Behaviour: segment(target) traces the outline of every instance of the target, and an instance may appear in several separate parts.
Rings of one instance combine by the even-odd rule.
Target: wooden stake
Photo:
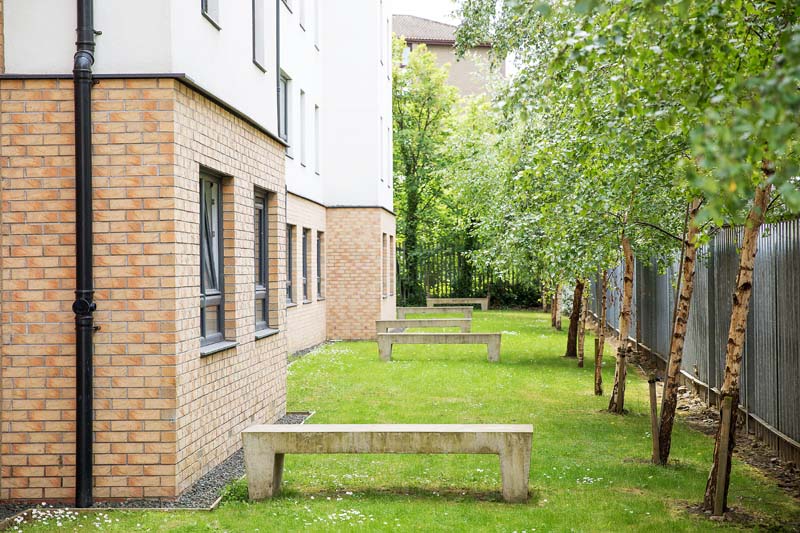
[[[648,378],[650,397],[650,406],[651,430],[653,445],[652,460],[654,464],[658,464],[660,455],[659,452],[660,448],[659,443],[659,423],[657,409],[656,376],[652,374]]]
[[[717,489],[715,494],[713,516],[724,516],[725,490],[727,483],[728,470],[726,466],[728,462],[729,440],[732,429],[731,424],[732,400],[732,396],[725,396],[723,400],[722,411],[720,441],[718,461],[717,478]]]

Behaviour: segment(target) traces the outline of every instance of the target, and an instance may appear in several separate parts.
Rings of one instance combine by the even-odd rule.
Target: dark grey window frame
[[[303,228],[302,233],[302,264],[301,262],[302,270],[302,278],[303,300],[305,302],[309,302],[309,281],[308,277],[309,261],[309,239],[311,231],[309,228]]]
[[[224,244],[222,192],[222,178],[201,170],[200,179],[200,279],[201,307],[200,318],[201,346],[207,346],[224,341],[224,327],[225,319],[224,314],[225,298],[224,275]],[[207,240],[204,236],[208,230],[205,215],[207,209],[204,191],[204,182],[211,182],[217,185],[219,199],[216,213],[218,233],[216,250],[209,250],[209,254],[214,251],[218,254],[217,269],[216,275],[219,288],[218,294],[207,295],[204,280],[205,251],[208,245]],[[218,306],[217,326],[219,331],[210,335],[206,335],[206,307]]]
[[[255,235],[254,244],[259,250],[260,263],[255,265],[255,300],[254,304],[256,307],[261,306],[261,311],[263,312],[264,320],[259,322],[256,318],[255,327],[256,331],[264,330],[269,327],[269,303],[268,240],[268,221],[269,223],[267,200],[267,193],[257,189],[255,193],[254,212],[255,222],[260,222],[261,232]],[[254,228],[260,227],[258,223],[255,223]]]
[[[323,268],[322,261],[323,231],[317,231],[316,246],[316,281],[317,299],[321,299],[324,298],[322,287],[322,272]]]
[[[219,22],[217,19],[219,18],[219,14],[217,11],[216,18],[209,10],[209,1],[217,2],[217,10],[219,10],[219,0],[201,0],[201,12],[204,18],[205,18],[218,30],[222,30]]]
[[[294,236],[295,226],[288,223],[286,227],[287,235],[287,275],[286,288],[287,304],[294,304],[294,294],[293,296],[294,289],[293,285],[294,267]]]

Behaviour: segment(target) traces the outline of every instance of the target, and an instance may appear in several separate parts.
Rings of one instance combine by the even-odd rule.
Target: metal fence
[[[759,239],[742,368],[741,406],[749,416],[796,449],[800,440],[800,219],[765,226]],[[741,228],[729,228],[720,232],[699,254],[683,359],[683,373],[716,393],[724,377],[726,344],[738,263],[737,251],[742,235]],[[650,350],[663,360],[668,357],[675,300],[675,287],[679,266],[677,262],[660,274],[654,266],[636,262],[631,336]],[[608,326],[618,330],[622,266],[609,272],[607,315]],[[591,307],[595,315],[599,313],[599,283],[592,283]]]
[[[523,282],[515,272],[503,278],[494,274],[490,268],[474,265],[469,257],[469,252],[453,248],[424,249],[417,251],[418,272],[416,280],[412,280],[408,266],[408,257],[404,247],[397,247],[397,306],[419,305],[425,303],[425,296],[442,298],[461,297],[484,297],[490,295],[493,306],[533,307],[540,302],[540,290],[537,284]]]

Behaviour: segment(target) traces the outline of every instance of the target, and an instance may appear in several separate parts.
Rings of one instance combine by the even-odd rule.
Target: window
[[[302,235],[302,282],[303,298],[304,302],[309,302],[309,280],[310,238],[311,230],[304,227]]]
[[[278,118],[279,126],[278,124],[280,138],[288,142],[288,118],[289,96],[289,78],[283,74],[281,74],[279,80],[279,93],[278,97],[279,103]]]
[[[256,331],[267,329],[268,325],[268,307],[269,303],[268,292],[268,250],[267,246],[268,232],[268,219],[267,198],[266,194],[257,190],[255,194],[254,217],[254,253],[255,275],[255,327]]]
[[[293,283],[294,273],[294,238],[295,226],[291,225],[287,225],[287,274],[286,289],[287,303],[291,304],[294,303]]]
[[[316,284],[317,298],[320,299],[324,297],[323,288],[323,274],[324,270],[323,265],[323,246],[324,236],[323,232],[317,232],[316,247]]]
[[[221,182],[218,178],[205,174],[201,174],[200,186],[200,228],[201,256],[200,260],[201,272],[201,345],[206,346],[223,340],[223,320],[224,294],[223,289],[222,256],[223,244],[221,236],[222,221],[221,204]]]
[[[320,0],[313,0],[313,15],[314,43],[318,50],[319,49],[320,43]]]
[[[321,154],[320,141],[320,109],[318,105],[315,105],[314,114],[314,158],[315,172],[319,175],[321,166],[320,163]]]
[[[299,4],[299,23],[301,28],[305,30],[306,22],[306,0],[298,0]]]
[[[302,89],[300,92],[300,123],[299,127],[300,137],[299,141],[300,147],[300,163],[305,166],[307,161],[306,122],[306,94]]]
[[[390,271],[389,288],[389,295],[395,295],[395,285],[396,281],[395,277],[396,273],[396,261],[395,238],[392,234],[389,237],[389,260],[390,258],[389,267]]]
[[[264,27],[265,18],[264,3],[265,0],[252,0],[253,32],[253,61],[256,66],[266,73],[265,63],[265,50]]]
[[[389,278],[388,267],[389,262],[388,255],[388,236],[385,232],[382,235],[382,280],[382,294],[385,298],[388,294],[388,287],[389,283],[388,278]]]
[[[220,29],[219,22],[219,0],[201,0],[201,11],[203,15],[212,25],[218,29]]]
[[[382,183],[384,181],[385,165],[385,158],[384,147],[385,143],[384,134],[384,126],[383,128],[384,121],[381,115],[380,120],[379,128],[380,142],[379,151],[380,155],[379,172],[379,176]]]
[[[379,54],[380,52],[379,60],[381,64],[383,64],[385,55],[386,40],[384,36],[384,27],[383,23],[384,15],[384,4],[383,0],[380,0],[379,7]]]

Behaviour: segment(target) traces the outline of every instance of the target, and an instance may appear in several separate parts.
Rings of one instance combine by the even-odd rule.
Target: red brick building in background
[[[95,26],[104,33],[98,36],[92,102],[93,266],[96,333],[94,337],[92,493],[96,499],[175,498],[240,447],[240,433],[248,424],[273,422],[285,413],[287,354],[332,339],[368,339],[374,335],[374,320],[394,314],[394,217],[391,211],[390,142],[374,172],[340,177],[348,170],[335,151],[351,151],[353,138],[338,135],[337,120],[352,113],[379,123],[375,107],[358,108],[364,96],[333,90],[319,101],[317,133],[307,126],[303,141],[288,133],[301,127],[290,122],[299,102],[279,90],[282,68],[277,29],[295,23],[282,0],[230,3],[213,0],[148,0],[95,5]],[[71,501],[76,495],[76,338],[73,305],[76,287],[75,98],[71,71],[75,37],[74,1],[0,0],[0,391],[0,501]],[[346,46],[326,46],[328,9],[320,1],[312,23],[320,26],[317,48],[323,64],[364,63],[362,71],[380,75],[366,90],[381,91],[386,66],[368,54],[354,57]],[[301,142],[324,163],[315,163],[327,194],[310,194],[306,183],[286,179],[293,146]],[[374,19],[375,32],[350,39],[389,38],[375,2],[356,0],[366,21]],[[375,192],[375,202],[343,202],[355,185]],[[381,133],[392,118],[381,114]],[[359,155],[369,160],[371,147]]]

